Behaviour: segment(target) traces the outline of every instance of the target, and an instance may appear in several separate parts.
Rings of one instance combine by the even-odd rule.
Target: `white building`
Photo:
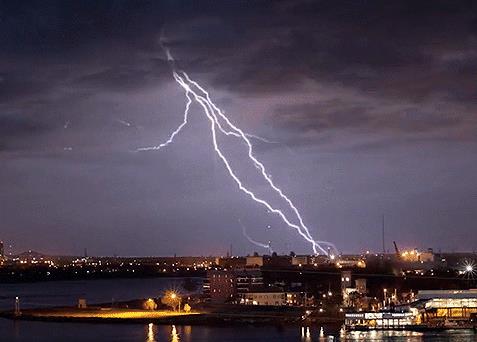
[[[292,292],[270,291],[265,291],[261,292],[254,292],[244,293],[240,301],[241,304],[250,305],[278,306],[298,306],[303,305],[305,298],[305,294],[301,292]]]

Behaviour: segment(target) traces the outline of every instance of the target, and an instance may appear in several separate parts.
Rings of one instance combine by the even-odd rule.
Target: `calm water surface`
[[[230,341],[258,341],[262,342],[289,341],[311,342],[316,341],[427,341],[477,341],[477,334],[470,330],[459,330],[433,333],[401,332],[348,332],[332,330],[326,327],[258,327],[254,326],[224,327],[192,326],[168,326],[148,324],[107,324],[34,322],[0,319],[0,341],[40,341],[69,341],[136,341],[151,342]],[[0,309],[12,308],[15,295],[20,297],[22,307],[45,307],[59,305],[74,305],[79,297],[84,297],[91,303],[119,301],[157,296],[164,290],[173,287],[179,289],[183,279],[163,278],[154,279],[128,279],[52,282],[25,284],[0,284]]]

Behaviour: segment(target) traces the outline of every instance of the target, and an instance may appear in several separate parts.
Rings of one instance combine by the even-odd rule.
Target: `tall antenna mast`
[[[382,216],[382,251],[383,255],[386,253],[385,248],[385,222],[384,213]]]

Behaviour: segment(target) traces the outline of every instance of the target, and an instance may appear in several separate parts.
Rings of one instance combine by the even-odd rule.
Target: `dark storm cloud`
[[[15,101],[20,99],[25,98],[43,91],[43,84],[40,83],[33,80],[28,80],[25,74],[17,73],[4,73],[0,75],[0,104],[3,104],[7,102]]]
[[[276,7],[265,23],[254,16],[236,34],[235,42],[228,49],[220,45],[211,60],[204,58],[198,61],[207,61],[206,67],[219,69],[211,84],[250,96],[278,93],[285,95],[295,90],[299,92],[304,81],[311,80],[325,86],[339,87],[353,91],[362,98],[360,107],[348,103],[344,109],[340,102],[354,102],[345,94],[334,109],[318,104],[314,110],[325,109],[325,113],[310,116],[295,110],[302,105],[307,113],[307,104],[292,105],[288,114],[284,113],[287,107],[280,106],[277,110],[278,122],[286,125],[283,117],[289,117],[291,126],[314,128],[362,126],[371,129],[389,128],[399,131],[427,131],[460,124],[472,132],[466,136],[474,140],[477,123],[475,119],[477,87],[474,77],[477,61],[476,11],[473,2],[433,2],[432,5],[413,2],[386,3],[353,1],[345,3],[305,2],[289,6],[283,11]],[[189,63],[193,71],[197,58]],[[199,39],[205,48],[208,42]],[[346,119],[345,110],[351,110]],[[455,139],[455,135],[449,134],[449,139]],[[332,117],[339,121],[333,124]],[[226,21],[225,26],[234,25]],[[244,48],[237,46],[237,40]]]
[[[288,106],[277,105],[276,120],[272,117],[269,122],[287,130],[295,130],[294,134],[312,129],[357,128],[378,133],[382,131],[431,133],[447,126],[451,128],[447,134],[449,139],[475,139],[477,124],[475,119],[477,86],[473,76],[477,67],[477,12],[473,2],[452,3],[444,1],[428,3],[410,1],[387,3],[378,1],[314,2],[283,2],[267,6],[265,12],[261,4],[254,6],[219,6],[213,11],[196,12],[193,16],[185,9],[181,21],[171,20],[165,24],[167,42],[174,52],[180,66],[205,80],[214,88],[227,90],[245,98],[279,94],[291,97],[305,91],[304,82],[315,82],[318,86],[335,88],[341,93],[339,99],[323,99],[316,106],[317,115],[309,115],[296,110],[301,106],[308,113],[309,100]],[[306,133],[305,140],[312,144],[320,138]],[[328,102],[336,102],[336,107],[328,106]],[[238,10],[239,16],[231,15]]]
[[[273,124],[284,130],[295,130],[299,132],[313,131],[320,132],[331,130],[349,129],[365,131],[382,131],[390,133],[395,132],[428,132],[443,128],[451,129],[463,123],[464,118],[460,115],[450,112],[424,110],[418,106],[411,105],[388,111],[389,117],[382,119],[382,107],[376,102],[373,107],[369,104],[349,103],[338,99],[326,101],[293,105],[281,105],[276,108]]]
[[[243,28],[245,32],[252,31],[246,35],[250,39],[246,42],[249,53],[246,57],[246,63],[237,63],[243,70],[231,70],[237,81],[249,80],[251,84],[245,83],[241,89],[253,92],[269,86],[286,89],[304,77],[357,88],[364,91],[392,96],[407,96],[416,101],[426,97],[437,89],[447,89],[464,81],[472,79],[469,73],[464,80],[458,69],[463,67],[473,69],[477,63],[474,58],[454,59],[452,63],[440,63],[444,55],[458,51],[470,57],[476,52],[476,14],[473,3],[462,5],[445,2],[433,2],[432,6],[411,2],[388,3],[376,1],[353,1],[349,2],[306,2],[302,5],[292,6],[285,11],[275,10],[267,22],[259,22]],[[224,77],[223,85],[234,85],[228,78]],[[257,89],[251,85],[256,81]]]
[[[31,133],[37,133],[45,129],[39,123],[35,123],[30,119],[23,119],[12,116],[0,116],[0,136],[4,137],[9,136],[27,135]]]
[[[311,130],[322,131],[332,129],[350,128],[369,125],[373,118],[367,114],[371,109],[363,106],[346,104],[339,100],[333,100],[313,104],[309,103],[303,104],[284,106],[279,106],[275,111],[276,115],[275,120],[275,124],[285,129],[297,129],[298,131]]]
[[[49,54],[62,53],[66,50],[76,50],[80,48],[89,47],[109,41],[121,41],[128,40],[135,43],[135,48],[143,42],[142,37],[138,34],[146,32],[151,28],[160,27],[161,21],[161,4],[145,1],[106,1],[98,3],[78,2],[46,1],[26,1],[21,3],[4,2],[2,8],[2,14],[0,42],[11,52],[36,52],[42,54]]]
[[[48,129],[42,122],[36,122],[30,118],[23,118],[16,115],[0,115],[0,151],[9,149],[9,142],[12,140],[16,140],[20,139],[27,138],[33,135],[37,135],[42,133]]]
[[[143,88],[147,88],[152,86],[169,77],[169,67],[163,62],[156,66],[145,68],[144,65],[142,67],[132,66],[120,66],[85,75],[71,83],[80,88],[84,88],[94,90],[127,91],[136,90],[134,91],[139,91]]]
[[[472,2],[433,2],[432,6],[412,1],[390,4],[377,1],[325,2],[284,2],[266,6],[261,2],[252,4],[248,2],[215,5],[205,1],[202,6],[192,3],[180,3],[126,2],[103,2],[95,6],[83,2],[64,5],[53,2],[14,6],[4,9],[7,19],[1,22],[2,35],[0,40],[6,47],[5,56],[25,53],[25,48],[37,53],[46,68],[56,65],[58,56],[73,54],[71,69],[66,73],[72,76],[71,85],[93,90],[129,91],[151,86],[169,77],[158,43],[161,31],[167,33],[165,39],[177,54],[178,64],[193,73],[207,72],[214,87],[254,97],[263,93],[286,93],[298,89],[306,80],[356,91],[368,98],[362,110],[375,107],[376,98],[398,102],[403,112],[396,112],[395,122],[401,121],[413,105],[430,105],[442,101],[457,105],[468,104],[467,109],[455,108],[458,118],[448,123],[467,122],[466,118],[474,113],[477,88],[473,75],[477,67],[476,11]],[[37,79],[38,70],[32,70],[30,75],[4,77],[2,98],[12,99],[42,92],[60,82],[63,87],[66,80],[56,80],[57,75],[49,75],[48,84]],[[349,115],[349,123],[339,121],[344,126],[361,125],[365,122],[373,123],[370,112],[356,113],[357,107],[351,105],[354,113]],[[338,104],[334,117],[339,118],[343,109]],[[400,125],[413,129],[416,121]],[[311,126],[321,126],[321,116],[315,116],[318,121]],[[360,115],[371,120],[354,121]]]

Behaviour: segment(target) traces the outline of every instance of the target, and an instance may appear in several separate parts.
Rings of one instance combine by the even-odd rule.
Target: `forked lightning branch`
[[[262,138],[246,133],[234,124],[229,119],[212,100],[208,92],[197,82],[191,79],[186,72],[177,70],[174,59],[168,49],[163,46],[168,60],[172,67],[172,75],[177,84],[185,91],[186,105],[183,116],[183,121],[170,135],[167,140],[155,146],[139,148],[138,151],[142,151],[159,150],[171,144],[179,132],[187,125],[190,112],[190,108],[193,102],[197,103],[202,109],[209,122],[214,150],[225,167],[228,173],[240,190],[253,200],[265,208],[270,212],[278,215],[287,226],[295,230],[304,239],[312,245],[313,252],[316,254],[325,254],[331,257],[339,252],[332,243],[326,241],[314,240],[299,211],[295,205],[272,180],[263,163],[258,160],[253,151],[253,147],[250,138],[264,140]],[[258,196],[249,188],[245,186],[243,181],[239,177],[222,150],[218,138],[219,134],[239,140],[245,144],[248,153],[248,157],[270,188],[279,195],[281,199],[285,201],[293,214],[294,217],[290,217],[281,210],[275,207],[266,200]]]

